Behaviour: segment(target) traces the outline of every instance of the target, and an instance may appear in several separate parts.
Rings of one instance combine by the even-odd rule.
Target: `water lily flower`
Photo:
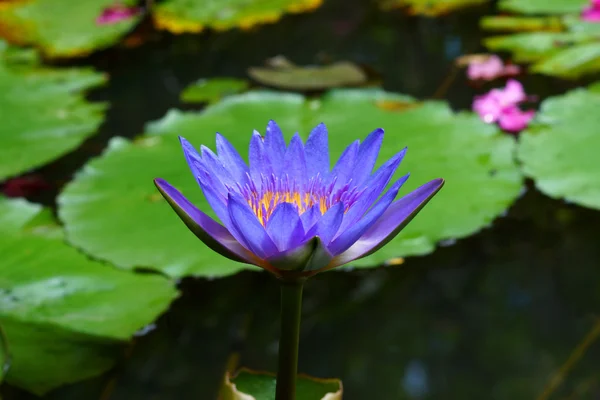
[[[313,129],[305,144],[297,133],[286,146],[282,132],[274,121],[269,121],[264,138],[255,130],[250,141],[248,166],[230,143],[220,133],[216,135],[217,154],[202,145],[199,152],[184,138],[180,138],[186,160],[206,198],[222,225],[209,217],[190,202],[176,189],[163,179],[154,179],[157,188],[190,230],[211,249],[233,260],[259,266],[280,277],[285,274],[299,276],[310,276],[366,256],[374,252],[394,238],[441,188],[444,182],[441,178],[430,181],[400,199],[395,200],[401,186],[407,180],[408,175],[397,180],[386,190],[407,149],[400,151],[372,173],[385,134],[382,129],[375,130],[362,143],[357,140],[347,147],[333,168],[330,168],[327,131],[323,123]]]
[[[529,123],[533,118],[535,114],[534,110],[523,111],[517,106],[528,99],[521,83],[511,79],[507,83],[504,89],[493,89],[489,92],[483,95],[476,97],[473,103],[473,109],[485,123],[498,123],[501,128],[510,132],[518,132],[526,128]]]
[[[600,0],[591,0],[590,5],[583,10],[581,16],[582,20],[589,22],[600,22]]]
[[[467,70],[467,76],[469,80],[492,80],[504,76],[509,76],[518,74],[520,72],[520,68],[516,65],[508,64],[505,65],[501,58],[496,55],[488,55],[490,56],[476,57],[470,59]]]
[[[141,9],[137,7],[128,7],[120,4],[116,4],[111,6],[104,9],[101,14],[97,17],[96,22],[97,25],[108,25],[117,23],[121,21],[129,19],[134,17],[140,13]]]
[[[526,128],[535,115],[535,111],[531,110],[523,111],[516,106],[505,108],[498,120],[498,124],[502,130],[509,132],[516,133],[521,131]]]

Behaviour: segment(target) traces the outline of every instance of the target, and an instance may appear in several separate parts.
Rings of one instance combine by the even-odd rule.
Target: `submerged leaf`
[[[357,66],[354,63],[342,61],[326,66],[312,67],[314,66],[302,67],[291,66],[280,68],[270,68],[252,67],[248,69],[248,74],[255,80],[263,84],[279,88],[297,90],[315,90],[332,88],[346,86],[356,86],[365,83],[367,78],[364,72]]]
[[[61,384],[89,377],[112,366],[115,351],[138,330],[150,323],[165,310],[177,294],[172,282],[160,276],[135,274],[117,270],[101,263],[91,260],[64,242],[62,229],[57,225],[49,211],[23,201],[0,198],[0,253],[4,255],[0,268],[0,319],[7,338],[12,363],[7,376],[8,382],[38,393],[46,391]],[[82,353],[90,357],[83,358]]]
[[[226,376],[224,381],[219,400],[275,400],[275,392],[276,380],[274,374],[263,373],[242,369],[234,377]],[[322,379],[311,377],[304,375],[299,375],[297,380],[296,397],[297,400],[341,400],[343,391],[341,381],[334,379]]]
[[[226,96],[239,93],[244,91],[248,88],[248,84],[245,80],[232,78],[212,78],[208,79],[201,79],[193,83],[184,89],[181,95],[181,100],[184,102],[201,102],[214,103]]]
[[[370,267],[393,257],[429,253],[438,241],[467,236],[487,225],[510,205],[521,189],[521,176],[513,160],[514,140],[501,134],[497,128],[484,124],[472,113],[454,114],[444,102],[417,103],[409,97],[376,90],[334,90],[318,100],[309,100],[299,95],[269,92],[253,92],[229,97],[201,112],[170,111],[163,119],[148,126],[145,138],[134,142],[114,138],[104,156],[90,162],[65,189],[58,199],[60,217],[65,222],[69,241],[95,257],[108,260],[121,268],[152,267],[172,276],[224,276],[249,267],[223,258],[201,244],[173,214],[170,208],[157,194],[151,182],[156,177],[165,178],[202,210],[212,215],[211,210],[192,176],[187,172],[177,135],[183,136],[192,142],[214,147],[211,137],[217,131],[226,136],[238,150],[246,149],[253,129],[263,130],[270,118],[277,120],[288,140],[296,130],[304,136],[321,121],[327,123],[332,159],[337,159],[347,144],[349,136],[364,139],[365,133],[380,127],[385,128],[386,134],[379,160],[388,159],[405,146],[410,148],[398,174],[412,173],[401,196],[422,183],[441,176],[448,180],[445,188],[390,245],[356,264]],[[401,104],[401,111],[388,107],[381,104]]]

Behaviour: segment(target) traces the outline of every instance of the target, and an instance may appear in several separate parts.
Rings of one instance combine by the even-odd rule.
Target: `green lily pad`
[[[9,360],[8,347],[4,330],[0,324],[0,385],[4,379],[4,376],[9,366]]]
[[[97,49],[108,47],[118,42],[120,38],[134,27],[141,17],[137,16],[111,25],[96,25],[96,18],[102,13],[105,8],[119,4],[126,6],[132,6],[136,4],[136,0],[79,0],[32,0],[3,3],[0,7],[0,36],[18,44],[36,45],[49,57],[61,57],[82,56],[88,54]]]
[[[298,13],[314,10],[321,5],[322,0],[273,0],[266,2],[262,0],[222,0],[218,2],[197,2],[185,0],[166,0],[156,5],[153,16],[156,26],[176,34],[188,32],[197,33],[208,27],[217,30],[225,30],[237,27],[247,29],[259,24],[277,22],[285,12]]]
[[[201,79],[186,87],[180,96],[182,101],[191,103],[200,102],[214,103],[226,96],[239,93],[245,91],[249,86],[247,81],[241,79],[229,78],[212,78],[210,79]]]
[[[160,276],[135,274],[119,270],[90,259],[65,243],[62,229],[57,225],[49,211],[23,201],[0,198],[0,251],[3,255],[0,271],[0,319],[7,338],[11,359],[6,381],[37,393],[41,393],[64,383],[86,378],[107,369],[113,364],[115,351],[137,331],[150,323],[165,310],[177,294],[172,282]]]
[[[221,400],[275,400],[275,394],[276,380],[274,375],[266,373],[261,373],[252,371],[243,369],[231,379],[228,375],[225,379],[221,393]],[[321,379],[310,377],[303,375],[299,375],[297,380],[296,395],[296,400],[342,400],[342,382],[336,379]]]
[[[380,0],[381,7],[385,10],[394,8],[407,7],[409,13],[415,15],[438,16],[460,9],[471,6],[484,4],[490,1],[488,0]]]
[[[510,35],[490,37],[484,40],[485,46],[489,49],[496,52],[501,51],[511,52],[514,60],[518,62],[535,62],[554,55],[562,51],[565,47],[575,43],[585,42],[590,37],[578,33],[570,32],[544,32],[530,32],[518,33]]]
[[[521,134],[518,155],[523,165],[523,172],[534,179],[537,189],[554,198],[563,198],[568,201],[587,207],[600,209],[600,165],[597,161],[597,144],[600,140],[597,129],[600,125],[600,116],[597,111],[600,107],[600,93],[580,88],[563,95],[549,98],[544,101],[535,122]]]
[[[93,377],[106,371],[114,365],[116,359],[123,354],[124,347],[122,342],[74,331],[49,323],[34,323],[21,320],[17,318],[2,316],[2,323],[8,337],[9,352],[11,357],[5,378],[7,383],[40,395],[64,384],[72,383]]]
[[[529,31],[561,31],[563,28],[563,24],[562,19],[556,16],[531,17],[527,17],[503,15],[495,15],[493,16],[485,16],[481,18],[480,25],[482,29],[490,31],[514,31],[518,32]]]
[[[501,10],[527,14],[554,14],[577,13],[581,11],[589,2],[588,0],[500,0],[499,7]]]
[[[29,52],[15,51],[0,42],[0,85],[3,94],[0,99],[0,109],[3,117],[0,126],[0,180],[42,165],[53,160],[77,147],[98,128],[103,119],[104,104],[88,104],[83,97],[83,91],[106,82],[104,76],[89,69],[74,68],[57,70],[39,67],[35,58]]]
[[[600,42],[593,42],[578,45],[567,48],[533,65],[531,70],[539,73],[571,79],[575,79],[587,74],[594,73],[600,71]]]
[[[519,62],[532,62],[531,71],[547,75],[571,79],[575,79],[587,74],[592,74],[600,71],[600,29],[599,24],[582,21],[579,14],[588,2],[575,0],[505,0],[500,3],[501,7],[526,14],[531,13],[551,14],[545,17],[529,17],[507,16],[485,17],[481,20],[482,28],[493,31],[504,30],[513,32],[518,31],[530,31],[515,33],[510,35],[487,38],[484,43],[491,51],[504,51],[511,52],[514,59]]]
[[[366,75],[356,64],[349,62],[338,62],[327,66],[303,67],[293,66],[281,68],[271,68],[251,67],[248,71],[249,76],[262,84],[284,89],[297,90],[315,90],[326,89],[345,86],[355,86],[365,83],[367,79]]]
[[[391,94],[378,90],[335,90],[318,100],[308,100],[300,95],[265,92],[252,92],[227,98],[201,112],[170,111],[163,119],[150,125],[144,138],[134,142],[115,138],[103,156],[90,162],[65,189],[59,197],[59,215],[65,224],[69,241],[89,254],[124,268],[144,267],[155,268],[171,276],[197,275],[204,276],[221,276],[233,273],[246,266],[225,259],[207,248],[183,225],[153,186],[152,179],[159,176],[172,183],[202,209],[212,214],[184,160],[177,138],[179,134],[197,145],[204,143],[212,147],[215,132],[220,131],[245,155],[252,129],[263,130],[269,119],[276,119],[288,138],[297,130],[304,136],[321,121],[328,125],[332,158],[337,158],[352,140],[364,137],[375,128],[384,127],[387,133],[380,160],[387,159],[406,145],[410,150],[398,173],[412,172],[403,194],[433,178],[444,177],[447,181],[445,187],[400,235],[381,251],[360,261],[356,265],[371,266],[394,257],[429,253],[439,241],[467,236],[481,229],[506,210],[521,190],[523,180],[513,160],[515,141],[491,125],[485,124],[473,113],[456,114],[443,102],[419,103],[405,96]]]

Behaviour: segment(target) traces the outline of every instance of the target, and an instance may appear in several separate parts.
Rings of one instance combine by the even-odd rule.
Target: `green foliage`
[[[600,126],[600,92],[593,90],[576,89],[566,94],[546,99],[542,104],[541,110],[534,123],[521,136],[518,154],[523,166],[524,173],[533,178],[538,189],[551,197],[564,199],[587,207],[600,209],[600,166],[598,162],[597,151],[600,141],[598,130]]]
[[[317,100],[309,100],[299,95],[264,92],[253,92],[228,98],[202,112],[171,111],[161,120],[149,125],[145,136],[134,142],[115,138],[103,156],[90,162],[65,189],[59,198],[59,215],[66,225],[68,240],[89,254],[124,268],[149,267],[175,277],[188,275],[205,276],[222,276],[234,273],[247,266],[230,261],[209,250],[181,223],[153,186],[152,179],[159,176],[172,183],[205,212],[212,214],[185,162],[177,138],[179,134],[197,145],[214,143],[215,131],[224,134],[241,153],[245,154],[253,128],[263,131],[269,119],[277,120],[288,138],[297,130],[305,137],[321,120],[328,125],[332,159],[336,159],[352,140],[364,137],[375,128],[385,127],[386,136],[379,160],[383,162],[405,146],[410,148],[398,174],[411,173],[411,177],[403,190],[404,194],[431,179],[445,177],[448,183],[441,192],[396,239],[383,249],[355,265],[372,266],[393,257],[429,253],[438,241],[468,236],[487,225],[510,205],[521,189],[521,176],[513,160],[514,140],[469,113],[454,114],[444,102],[419,103],[407,97],[376,90],[337,90]]]
[[[239,93],[245,91],[248,87],[248,83],[244,80],[232,78],[212,78],[210,79],[201,79],[186,87],[180,96],[182,101],[191,103],[200,102],[214,103],[226,96]]]
[[[106,77],[89,69],[74,68],[57,70],[39,67],[34,53],[8,48],[0,41],[0,87],[3,94],[0,98],[0,113],[2,120],[0,127],[0,180],[42,165],[55,159],[80,145],[86,138],[93,134],[103,119],[104,104],[90,104],[83,99],[83,91],[104,83]]]
[[[460,9],[471,6],[483,4],[487,3],[490,0],[379,0],[380,4],[383,9],[388,9],[402,7],[407,7],[410,14],[413,14],[431,16],[436,16],[441,15]]]
[[[174,33],[193,32],[201,32],[206,26],[220,31],[237,27],[248,29],[258,24],[275,22],[286,12],[296,13],[313,10],[320,6],[322,0],[274,0],[266,2],[262,0],[226,0],[202,2],[198,2],[183,0],[167,0],[157,4],[154,16],[155,23],[160,28],[166,29]]]
[[[526,14],[551,14],[545,17],[500,16],[484,17],[481,21],[481,28],[494,31],[504,30],[516,33],[488,38],[483,42],[490,50],[511,52],[514,59],[519,62],[532,62],[531,71],[568,79],[574,79],[600,71],[600,29],[599,24],[584,21],[578,16],[588,2],[576,0],[505,0],[500,3],[501,8]]]
[[[553,14],[576,13],[582,10],[589,2],[586,0],[500,0],[499,8],[504,11],[509,11],[517,13],[530,14]]]
[[[313,90],[326,89],[347,86],[356,86],[365,83],[367,78],[364,72],[356,65],[350,62],[339,62],[327,66],[311,67],[305,67],[291,66],[272,68],[251,67],[248,71],[249,75],[255,80],[263,84],[279,88],[294,90]]]
[[[122,341],[128,340],[136,331],[150,323],[165,310],[177,294],[171,282],[160,276],[135,274],[118,270],[89,259],[75,249],[65,244],[62,229],[56,225],[49,211],[20,200],[0,199],[0,253],[4,255],[0,267],[0,319],[7,338],[11,361],[6,381],[39,394],[66,382],[71,382],[91,376],[110,367]]]
[[[226,378],[221,394],[223,400],[247,400],[251,399],[260,400],[275,400],[275,392],[276,380],[273,375],[264,373],[259,373],[243,369],[232,379]],[[300,375],[297,382],[296,395],[296,400],[342,400],[342,385],[339,380],[331,379],[319,379],[306,376]]]
[[[105,8],[116,5],[115,0],[33,0],[24,2],[19,1],[9,3],[0,7],[0,35],[15,43],[24,44],[32,44],[39,48],[47,55],[53,57],[66,57],[86,55],[96,49],[107,47],[115,43],[136,25],[141,17],[136,17],[110,25],[97,25],[95,20]],[[135,5],[137,0],[122,0],[118,3],[125,5]]]

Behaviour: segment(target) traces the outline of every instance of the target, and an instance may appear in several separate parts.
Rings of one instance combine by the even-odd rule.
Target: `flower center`
[[[346,210],[353,204],[359,194],[357,188],[351,188],[347,185],[334,191],[335,181],[329,184],[324,184],[319,176],[313,178],[305,185],[299,185],[295,182],[289,180],[287,176],[283,179],[273,177],[269,179],[263,178],[259,189],[253,182],[241,189],[242,193],[250,207],[264,227],[278,205],[282,203],[289,203],[295,206],[300,216],[316,205],[321,215],[338,202],[343,202]]]
[[[285,203],[289,203],[295,206],[298,211],[299,216],[315,205],[318,205],[320,213],[323,214],[331,207],[330,200],[327,196],[319,195],[315,195],[311,193],[301,193],[297,191],[266,191],[262,193],[254,193],[247,199],[248,203],[264,227],[278,204]]]

